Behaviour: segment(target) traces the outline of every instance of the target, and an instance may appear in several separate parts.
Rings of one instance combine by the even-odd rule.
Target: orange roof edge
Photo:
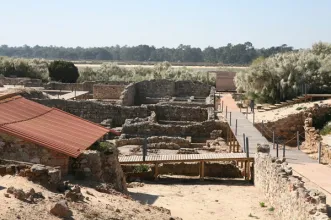
[[[122,134],[121,133],[116,131],[112,129],[109,129],[98,124],[87,120],[83,118],[77,116],[61,110],[56,108],[52,108],[55,109],[61,112],[71,116],[77,118],[81,120],[83,120],[87,122],[91,123],[97,126],[105,129],[109,131],[107,132],[110,132],[118,136]]]
[[[46,143],[39,141],[36,140],[27,136],[14,132],[7,130],[3,130],[1,126],[0,129],[1,132],[9,134],[9,135],[18,137],[25,141],[34,143],[35,144],[40,145],[44,147],[53,151],[57,151],[48,146],[51,144],[50,143]],[[58,151],[66,155],[71,156],[75,158],[77,158],[81,153],[81,151],[80,150],[76,151],[79,153],[75,154],[71,154],[66,152],[60,151]]]

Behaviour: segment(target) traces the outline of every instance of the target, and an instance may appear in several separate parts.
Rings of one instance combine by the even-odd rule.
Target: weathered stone
[[[71,217],[69,216],[71,216],[71,212],[65,200],[62,200],[58,202],[53,205],[50,209],[50,213],[61,218]]]
[[[32,165],[31,169],[30,167],[31,172],[37,175],[39,175],[47,173],[48,171],[45,165],[39,164],[35,164],[33,165]]]
[[[264,153],[270,153],[270,148],[268,144],[262,144],[264,145],[258,144],[257,145],[257,152]]]

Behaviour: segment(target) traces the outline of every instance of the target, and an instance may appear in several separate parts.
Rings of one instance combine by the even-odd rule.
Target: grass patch
[[[260,207],[266,207],[265,203],[263,202],[258,203],[260,204]]]
[[[268,210],[271,212],[272,212],[276,209],[274,207],[270,207]]]
[[[133,170],[134,173],[139,173],[148,172],[149,170],[150,169],[148,165],[142,164],[141,165],[135,166],[135,168]]]
[[[327,124],[327,125],[323,127],[320,131],[320,134],[323,135],[327,135],[331,133],[331,125]]]
[[[306,110],[307,108],[308,107],[304,107],[300,106],[295,109],[299,111],[302,110]]]

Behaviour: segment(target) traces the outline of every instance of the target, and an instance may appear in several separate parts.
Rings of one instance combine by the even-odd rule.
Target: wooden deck
[[[200,166],[199,167],[200,179],[203,180],[204,178],[204,166],[205,162],[220,161],[236,161],[238,165],[240,164],[244,169],[244,176],[247,181],[251,178],[249,164],[253,163],[254,159],[255,158],[249,157],[244,153],[212,153],[208,154],[182,154],[160,155],[149,155],[145,157],[145,161],[142,156],[136,156],[138,155],[130,156],[120,156],[119,159],[120,164],[155,164],[155,171],[154,176],[157,181],[159,173],[158,172],[158,165],[161,163],[170,163],[193,162],[199,162]]]

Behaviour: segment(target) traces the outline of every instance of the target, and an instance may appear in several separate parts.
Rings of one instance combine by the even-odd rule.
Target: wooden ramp
[[[143,156],[120,156],[119,159],[120,164],[155,164],[155,172],[154,176],[156,180],[158,176],[158,165],[161,163],[170,163],[193,162],[199,162],[200,164],[199,171],[200,175],[200,179],[203,180],[204,178],[204,162],[221,161],[236,161],[238,165],[240,163],[242,167],[245,165],[244,171],[244,175],[246,180],[250,179],[250,172],[249,165],[254,159],[248,156],[244,153],[213,153],[209,154],[182,154],[160,155],[152,155],[146,156],[144,161]]]

